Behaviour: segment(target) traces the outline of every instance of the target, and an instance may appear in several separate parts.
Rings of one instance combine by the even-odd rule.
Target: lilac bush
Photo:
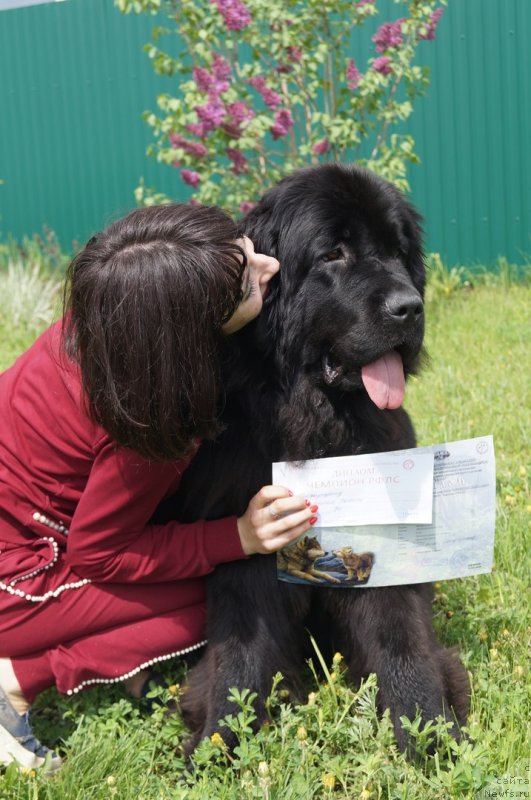
[[[172,92],[158,96],[158,113],[146,112],[145,119],[153,130],[154,142],[147,152],[176,169],[196,201],[220,204],[231,212],[247,210],[268,187],[297,167],[329,160],[349,160],[366,166],[407,190],[406,170],[408,162],[418,162],[412,137],[397,130],[397,126],[411,115],[415,98],[424,92],[428,84],[428,68],[413,64],[419,42],[434,39],[445,0],[395,0],[397,19],[383,20],[370,40],[373,51],[364,65],[352,48],[352,30],[379,13],[377,0],[134,0],[114,0],[122,12],[151,12],[165,17],[164,24],[153,29],[153,42],[145,47],[157,72],[172,77]],[[164,197],[142,186],[136,191],[139,202],[150,203],[164,201]],[[173,56],[158,46],[162,37],[169,37],[179,52]]]

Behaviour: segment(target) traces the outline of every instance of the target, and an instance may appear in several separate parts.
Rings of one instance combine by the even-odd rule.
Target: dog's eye
[[[335,248],[322,256],[322,261],[326,262],[330,262],[340,260],[344,258],[344,254],[342,248]]]

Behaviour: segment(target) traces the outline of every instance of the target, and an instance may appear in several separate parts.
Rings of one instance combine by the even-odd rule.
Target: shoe
[[[44,766],[46,772],[52,773],[57,771],[62,766],[62,759],[54,752],[40,743],[33,734],[29,719],[29,712],[23,715],[17,714],[0,686],[0,764],[7,765],[15,761],[22,767],[30,769]]]

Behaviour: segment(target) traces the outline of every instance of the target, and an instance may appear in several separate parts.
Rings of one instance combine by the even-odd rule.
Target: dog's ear
[[[278,240],[279,232],[274,223],[275,189],[269,191],[247,215],[243,218],[243,231],[253,242],[256,252],[260,252],[274,257],[278,257]]]

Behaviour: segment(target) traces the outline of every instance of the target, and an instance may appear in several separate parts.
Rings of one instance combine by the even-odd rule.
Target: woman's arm
[[[214,521],[199,521],[188,525],[173,521],[163,525],[148,524],[155,508],[170,489],[176,489],[188,462],[170,463],[150,462],[131,451],[117,447],[108,440],[97,453],[87,484],[72,520],[67,543],[67,560],[74,571],[82,577],[104,582],[162,582],[204,575],[210,572],[219,563],[244,558],[236,516]]]
[[[314,515],[317,509],[302,498],[294,496],[286,487],[264,486],[251,500],[245,513],[238,519],[234,516],[212,521],[201,520],[188,524],[174,522],[158,525],[148,523],[156,507],[169,490],[176,491],[188,462],[172,463],[151,462],[107,440],[97,453],[89,478],[73,518],[67,540],[67,560],[72,569],[81,576],[100,582],[163,582],[206,575],[219,564],[244,558],[255,553],[267,554],[276,551],[307,531],[316,519]]]

